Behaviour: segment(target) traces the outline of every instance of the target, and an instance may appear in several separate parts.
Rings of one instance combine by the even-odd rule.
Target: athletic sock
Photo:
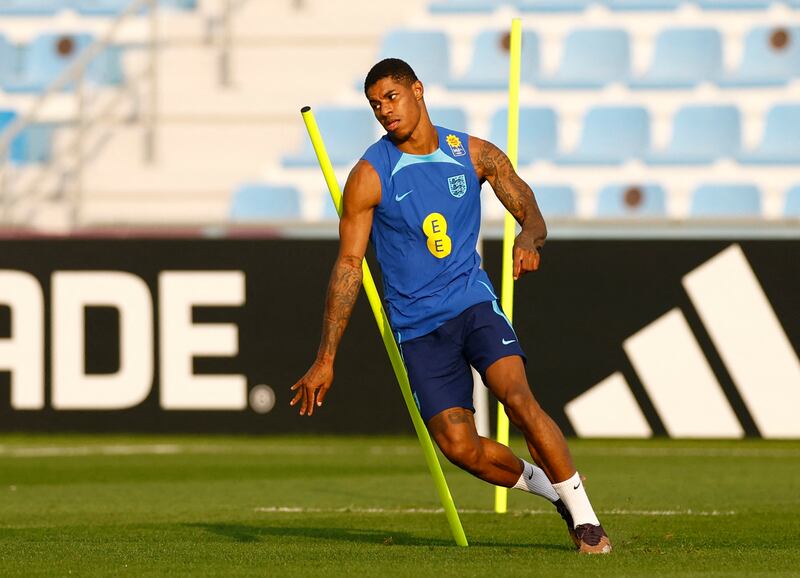
[[[553,487],[559,496],[567,506],[573,518],[575,526],[587,523],[594,525],[600,525],[599,521],[590,503],[578,471],[572,477],[567,480],[553,484]]]
[[[552,502],[556,502],[559,498],[551,483],[542,469],[523,460],[523,472],[516,484],[512,487],[546,498]]]

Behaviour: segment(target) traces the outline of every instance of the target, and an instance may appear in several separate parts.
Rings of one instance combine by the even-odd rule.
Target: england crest
[[[465,175],[461,174],[463,175],[458,175],[448,178],[448,182],[449,190],[451,195],[456,198],[460,198],[466,193],[467,189],[467,185]]]

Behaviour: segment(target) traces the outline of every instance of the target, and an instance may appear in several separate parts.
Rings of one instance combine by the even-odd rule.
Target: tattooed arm
[[[312,415],[315,406],[321,406],[333,380],[333,365],[337,349],[352,312],[362,281],[362,262],[369,239],[374,209],[380,201],[381,187],[379,177],[370,164],[360,160],[349,174],[344,193],[344,207],[339,229],[340,237],[339,253],[331,274],[327,292],[321,339],[315,362],[302,378],[290,388],[297,392],[289,405],[300,403],[300,415]]]
[[[488,181],[501,202],[523,228],[515,240],[513,254],[513,275],[515,280],[524,273],[537,270],[540,262],[540,252],[547,235],[547,228],[531,189],[517,174],[507,156],[497,147],[491,143],[471,136],[469,142],[470,156],[480,181]]]

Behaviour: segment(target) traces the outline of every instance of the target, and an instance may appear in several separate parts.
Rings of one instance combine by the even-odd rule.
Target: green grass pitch
[[[737,441],[571,441],[575,457],[595,506],[615,545],[614,553],[604,557],[581,557],[573,551],[562,523],[550,504],[533,496],[512,490],[507,515],[492,514],[493,489],[446,464],[445,471],[471,546],[465,549],[454,546],[415,438],[314,437],[36,436],[4,435],[0,437],[0,576],[438,576],[760,576],[800,576],[800,442]]]

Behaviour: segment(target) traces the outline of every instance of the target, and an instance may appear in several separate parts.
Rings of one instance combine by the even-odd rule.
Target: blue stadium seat
[[[598,107],[590,110],[584,120],[581,139],[576,151],[556,157],[556,162],[560,164],[606,164],[610,165],[619,164],[629,159],[640,157],[648,148],[650,139],[649,113],[642,107]]]
[[[7,76],[4,83],[4,89],[8,92],[38,92],[43,90],[57,78],[74,60],[79,54],[93,43],[93,38],[87,34],[68,35],[46,34],[36,38],[30,45],[25,48],[22,56],[23,64],[22,69],[18,74]],[[87,68],[86,80],[91,83],[105,85],[119,85],[124,81],[121,60],[121,48],[111,47],[93,59]]]
[[[323,208],[321,218],[321,220],[325,221],[338,220],[339,216],[334,205],[329,192],[327,188],[323,192]],[[341,185],[339,189],[343,190],[343,185]]]
[[[525,12],[579,12],[585,10],[595,0],[515,0],[514,3],[519,10]]]
[[[440,0],[429,5],[429,11],[433,13],[490,13],[504,3],[503,0]]]
[[[743,57],[737,71],[719,80],[720,86],[733,87],[764,86],[778,86],[786,84],[794,76],[800,75],[800,26],[788,28],[760,26],[750,30],[746,37]]]
[[[754,151],[740,153],[738,157],[739,162],[745,164],[800,164],[800,103],[774,106],[767,114],[763,138],[758,148]]]
[[[690,212],[690,216],[703,218],[712,217],[759,217],[761,213],[760,191],[757,186],[744,184],[713,184],[711,185],[702,185],[695,190],[692,197]]]
[[[647,164],[690,164],[695,165],[710,164],[722,157],[732,157],[740,152],[741,134],[741,122],[739,110],[734,106],[719,106],[697,105],[683,107],[677,113],[673,122],[672,139],[666,150],[649,152],[645,157]]]
[[[545,218],[554,217],[572,217],[576,215],[576,196],[574,191],[571,186],[545,185],[535,185],[533,188],[535,197],[540,210]]]
[[[36,124],[25,128],[12,142],[9,151],[9,160],[15,164],[39,163],[48,162],[51,158],[52,138],[53,126],[45,124]],[[6,110],[0,110],[0,137],[5,131],[16,119],[17,115],[14,111]]]
[[[599,191],[597,209],[596,213],[598,217],[613,218],[642,217],[666,217],[666,197],[664,189],[658,184],[647,184],[643,186],[634,186],[613,184],[604,187]]]
[[[448,83],[448,88],[456,89],[481,90],[479,89],[498,90],[507,89],[509,73],[509,54],[507,49],[503,47],[503,41],[509,32],[494,30],[487,30],[480,33],[476,39],[470,68],[464,76]],[[522,83],[532,83],[538,74],[539,68],[539,37],[534,31],[522,31],[521,79]]]
[[[695,0],[703,10],[766,10],[773,0]]]
[[[7,16],[46,16],[55,14],[63,8],[65,3],[64,0],[0,0],[0,15]]]
[[[70,0],[71,7],[80,14],[86,16],[116,16],[125,10],[130,4],[132,0]],[[193,10],[197,8],[197,0],[159,0],[159,6],[163,8],[183,10]],[[146,7],[142,12],[146,12]]]
[[[518,164],[523,165],[529,164],[542,159],[552,159],[556,152],[558,140],[557,133],[557,120],[555,110],[547,108],[521,107],[519,118],[519,131]],[[508,134],[507,108],[504,107],[495,112],[491,119],[489,140],[502,149],[506,150]]]
[[[339,166],[353,164],[376,139],[377,122],[367,107],[349,108],[323,107],[315,111],[315,116],[326,145],[332,164]],[[287,155],[281,160],[284,167],[309,167],[319,165],[309,138],[304,137],[304,146],[300,153]]]
[[[794,218],[800,218],[800,185],[796,185],[787,192],[784,208],[784,216]]]
[[[631,79],[630,85],[632,88],[649,89],[691,88],[704,81],[716,81],[722,73],[722,43],[720,31],[710,28],[687,28],[683,29],[666,29],[657,36],[654,59],[648,71],[641,77]]]
[[[405,60],[414,70],[418,78],[425,84],[444,84],[449,80],[450,66],[450,53],[448,39],[444,32],[439,31],[397,29],[391,31],[384,37],[380,51],[379,59],[394,57]],[[361,86],[363,90],[363,81]]]
[[[677,9],[683,0],[604,0],[604,4],[614,11],[644,11],[653,10],[664,11]]]
[[[434,107],[428,107],[429,116],[434,125],[462,132],[469,132],[467,115],[463,109],[456,107]]]
[[[611,82],[626,80],[628,76],[630,55],[629,37],[626,31],[619,29],[584,29],[571,32],[564,41],[564,52],[558,72],[553,77],[540,79],[537,84],[543,88],[560,88],[590,89],[600,88]]]
[[[259,183],[249,183],[241,186],[234,193],[230,210],[230,219],[237,221],[252,221],[278,219],[301,219],[300,197],[298,191],[292,186],[278,186]]]

